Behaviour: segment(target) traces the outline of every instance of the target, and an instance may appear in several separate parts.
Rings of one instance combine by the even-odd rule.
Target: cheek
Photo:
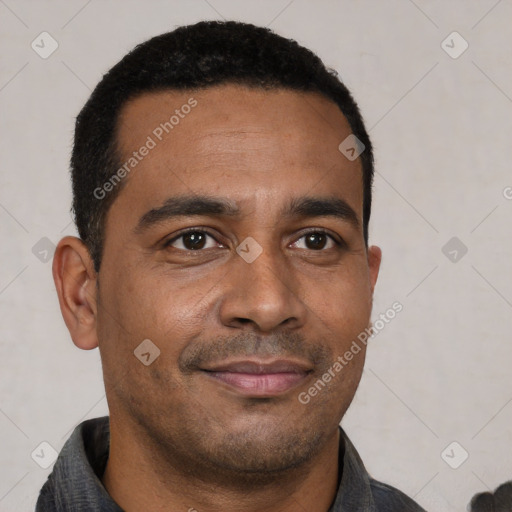
[[[319,328],[323,328],[328,339],[334,339],[339,343],[348,343],[369,325],[372,306],[372,296],[368,281],[368,274],[366,268],[362,265],[348,265],[344,268],[321,278],[317,275],[315,280],[306,274],[303,278],[303,288],[307,289],[305,303],[314,314],[314,322],[320,323]]]
[[[206,315],[205,288],[196,284],[186,286],[178,280],[149,271],[143,271],[139,266],[130,271],[114,272],[109,283],[106,284],[103,298],[105,307],[99,314],[100,338],[115,357],[122,358],[120,347],[125,347],[126,358],[133,357],[133,351],[144,339],[149,339],[160,349],[162,361],[167,365],[173,366],[183,348],[185,342],[204,330]]]

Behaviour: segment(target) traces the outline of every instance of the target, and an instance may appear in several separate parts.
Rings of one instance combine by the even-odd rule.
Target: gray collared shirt
[[[70,438],[66,442],[47,481],[41,490],[36,507],[36,512],[89,512],[93,511],[112,512],[123,512],[110,496],[102,484],[101,479],[108,459],[110,434],[108,416],[85,421],[76,427]],[[356,450],[340,426],[341,439],[340,450],[341,471],[342,475],[335,500],[329,512],[426,512],[401,491],[372,479],[367,472]]]

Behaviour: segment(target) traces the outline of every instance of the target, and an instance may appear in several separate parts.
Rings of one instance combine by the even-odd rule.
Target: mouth
[[[254,359],[246,359],[237,361],[225,362],[206,368],[200,368],[205,375],[239,394],[249,397],[256,397],[260,398],[278,396],[286,393],[303,383],[312,371],[311,366],[300,361],[284,360],[263,361]]]

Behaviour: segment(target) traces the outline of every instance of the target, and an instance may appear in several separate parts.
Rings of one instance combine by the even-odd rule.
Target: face
[[[192,92],[169,91],[142,95],[126,105],[120,116],[118,139],[124,162],[136,157],[107,216],[103,257],[100,269],[96,326],[112,420],[121,422],[178,463],[225,472],[273,473],[295,467],[312,458],[337,431],[337,426],[352,399],[360,379],[364,361],[364,349],[308,401],[299,399],[326,373],[368,325],[380,258],[378,248],[365,249],[362,226],[362,178],[360,160],[349,161],[337,147],[352,131],[337,106],[320,95],[279,90],[267,91],[225,85]],[[143,364],[133,353],[143,340],[151,340],[144,350]]]

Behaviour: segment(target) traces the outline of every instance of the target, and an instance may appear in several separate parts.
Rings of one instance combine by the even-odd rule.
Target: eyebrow
[[[301,197],[292,199],[287,207],[281,213],[282,216],[287,218],[296,217],[312,218],[319,217],[333,217],[349,223],[357,230],[361,227],[358,216],[354,209],[343,199],[335,197],[317,197],[303,196]]]
[[[240,216],[240,211],[236,204],[227,198],[213,197],[201,195],[186,195],[168,198],[160,207],[152,209],[145,213],[139,220],[135,230],[135,234],[140,234],[156,224],[160,223],[173,218],[193,216],[234,217]]]
[[[141,234],[156,225],[171,219],[181,217],[200,216],[240,218],[242,213],[239,207],[230,199],[222,197],[213,197],[205,195],[182,195],[168,198],[161,206],[151,209],[141,216],[134,230],[135,234]],[[356,229],[360,229],[360,222],[357,214],[354,210],[345,200],[335,197],[318,197],[302,196],[291,200],[280,212],[280,216],[288,219],[296,217],[301,218],[333,217],[349,223]]]

